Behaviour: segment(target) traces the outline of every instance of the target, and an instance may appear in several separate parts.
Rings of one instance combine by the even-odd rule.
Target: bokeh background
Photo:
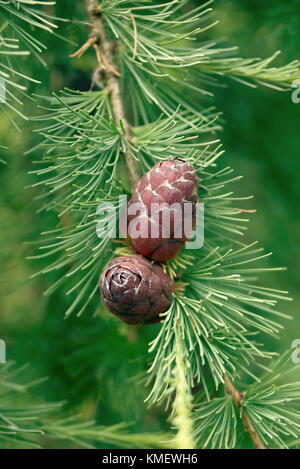
[[[0,114],[0,143],[8,147],[7,151],[0,150],[1,158],[8,163],[0,166],[0,259],[1,271],[0,294],[0,337],[7,342],[7,359],[15,361],[17,365],[28,364],[27,378],[50,377],[36,391],[42,399],[49,401],[66,400],[65,413],[79,411],[86,417],[97,417],[101,423],[112,424],[123,420],[135,422],[133,428],[137,431],[165,428],[165,418],[160,410],[147,411],[143,403],[146,391],[143,386],[133,385],[131,377],[144,369],[147,353],[147,344],[153,336],[153,329],[143,329],[139,341],[128,343],[127,328],[100,311],[94,317],[95,303],[90,307],[82,317],[65,319],[63,315],[69,301],[61,289],[48,298],[42,294],[55,280],[55,276],[29,278],[42,267],[42,262],[25,259],[36,252],[35,241],[39,239],[39,233],[55,226],[57,219],[48,212],[39,213],[40,201],[35,198],[39,193],[34,174],[30,173],[34,165],[32,161],[42,156],[38,153],[25,153],[40,140],[33,130],[40,126],[33,118],[28,121],[17,120],[22,132],[17,130],[6,116]],[[287,272],[265,273],[265,283],[271,287],[289,291],[294,300],[281,308],[295,318],[285,323],[286,327],[275,347],[280,352],[288,348],[293,340],[300,337],[300,219],[299,215],[300,175],[299,133],[300,125],[300,105],[292,103],[290,91],[280,92],[263,87],[252,89],[229,79],[214,89],[216,107],[223,112],[224,129],[219,135],[226,150],[223,161],[245,177],[235,187],[237,195],[255,195],[248,206],[258,211],[252,215],[246,238],[250,241],[258,240],[267,250],[275,253],[268,261],[268,266],[287,266]],[[263,2],[259,0],[216,0],[214,4],[216,18],[221,21],[206,33],[205,39],[214,39],[226,46],[238,45],[242,57],[267,57],[277,50],[283,51],[275,63],[279,65],[300,57],[300,29],[299,0]],[[46,95],[64,87],[83,90],[89,89],[91,72],[94,66],[94,56],[90,52],[74,62],[68,57],[85,39],[85,27],[62,23],[59,33],[72,42],[64,43],[60,38],[39,32],[39,37],[49,46],[44,56],[49,68],[44,68],[32,58],[24,60],[24,71],[42,81],[42,85],[30,87],[30,94]],[[72,15],[79,22],[85,19],[81,2],[58,1],[57,16],[67,16],[72,4]],[[37,117],[42,111],[31,100],[24,100],[24,112]]]

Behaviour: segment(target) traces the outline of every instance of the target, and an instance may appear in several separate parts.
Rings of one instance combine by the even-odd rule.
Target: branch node
[[[227,375],[224,375],[224,381],[227,394],[231,396],[236,407],[241,411],[241,415],[244,425],[245,431],[249,432],[253,442],[258,449],[266,449],[254,426],[252,421],[251,421],[242,407],[242,402],[244,395],[244,393],[237,390],[233,384],[229,379]]]
[[[70,58],[74,58],[76,57],[80,58],[84,53],[87,50],[93,45],[97,42],[97,37],[93,36],[95,37],[91,37],[74,53],[69,55]]]

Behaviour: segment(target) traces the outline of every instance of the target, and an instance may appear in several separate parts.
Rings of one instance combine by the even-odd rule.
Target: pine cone
[[[131,324],[149,324],[159,322],[160,320],[159,314],[165,312],[169,307],[171,299],[172,289],[172,284],[169,275],[164,273],[162,267],[156,264],[152,264],[149,260],[140,255],[129,257],[119,257],[110,262],[106,267],[100,278],[99,284],[102,296],[102,300],[107,309],[117,316],[126,323]]]
[[[192,165],[179,158],[158,163],[142,177],[134,191],[128,206],[128,233],[132,241],[132,245],[137,252],[156,261],[163,262],[175,256],[191,235],[196,223],[196,210],[198,182],[196,174]],[[189,215],[184,210],[185,202],[191,202]],[[166,232],[167,224],[169,231]],[[170,222],[165,223],[169,218]],[[155,208],[152,204],[156,204]],[[174,210],[175,204],[177,208]]]

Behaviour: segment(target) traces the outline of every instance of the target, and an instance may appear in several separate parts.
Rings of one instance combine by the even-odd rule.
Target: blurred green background
[[[143,401],[146,395],[145,387],[133,385],[130,377],[144,369],[147,353],[147,343],[154,337],[153,328],[145,328],[139,332],[141,340],[128,344],[127,327],[103,314],[93,317],[95,302],[81,318],[71,317],[65,321],[63,314],[69,304],[63,290],[58,291],[49,298],[42,295],[55,279],[55,274],[45,277],[29,278],[41,267],[38,263],[25,258],[37,252],[33,242],[38,240],[40,232],[55,226],[57,218],[46,212],[39,214],[38,188],[28,188],[37,181],[31,173],[32,161],[42,155],[24,153],[39,141],[37,134],[31,132],[38,126],[34,120],[17,122],[23,130],[19,133],[5,116],[0,115],[0,143],[8,147],[8,151],[0,150],[1,156],[8,164],[0,166],[0,256],[1,272],[0,295],[0,337],[7,342],[7,358],[19,364],[29,363],[28,374],[33,378],[49,375],[49,380],[39,387],[39,393],[47,400],[68,400],[67,409],[81,409],[85,416],[98,416],[101,423],[112,424],[123,420],[136,421],[135,430],[155,430],[164,426],[164,419],[159,410],[146,411]],[[282,305],[284,310],[295,317],[287,323],[280,341],[276,346],[279,351],[287,348],[295,338],[300,338],[299,306],[300,302],[300,223],[299,219],[300,169],[299,138],[300,104],[292,104],[291,92],[280,92],[262,87],[255,89],[227,80],[214,90],[216,107],[223,112],[224,128],[220,136],[225,148],[224,164],[231,166],[245,178],[235,186],[236,194],[256,196],[249,203],[250,208],[255,208],[246,238],[250,241],[258,240],[266,249],[275,253],[268,261],[270,266],[286,266],[288,270],[282,273],[266,273],[265,281],[268,286],[289,291],[295,302]],[[300,28],[299,1],[291,1],[284,5],[281,1],[263,2],[259,0],[215,0],[215,17],[221,21],[203,39],[214,39],[227,46],[238,45],[242,57],[267,57],[277,50],[283,51],[274,65],[279,65],[300,57]],[[37,33],[49,46],[44,58],[48,64],[47,70],[32,58],[24,60],[24,70],[42,81],[43,85],[31,87],[29,92],[45,95],[65,87],[84,90],[89,89],[91,72],[94,66],[94,56],[90,52],[78,60],[71,61],[68,56],[85,40],[85,27],[62,23],[60,33],[74,43],[64,43],[55,36],[50,38],[43,32]],[[72,4],[72,16],[80,21],[85,19],[81,3],[58,2],[57,16],[67,16]],[[37,115],[42,111],[28,100],[24,104],[25,112]]]

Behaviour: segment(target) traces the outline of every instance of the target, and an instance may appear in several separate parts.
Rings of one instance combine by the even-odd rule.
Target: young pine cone
[[[179,158],[158,163],[142,177],[134,191],[128,205],[128,233],[132,241],[132,245],[137,252],[156,261],[163,262],[175,256],[191,235],[196,223],[196,210],[198,182],[196,174],[192,165]]]
[[[162,267],[156,264],[152,264],[149,260],[140,255],[129,257],[119,257],[110,262],[106,267],[100,278],[100,288],[103,302],[107,309],[117,316],[126,323],[131,324],[149,324],[159,322],[160,320],[159,314],[164,312],[169,308],[172,292],[172,283],[169,275],[164,273]]]

